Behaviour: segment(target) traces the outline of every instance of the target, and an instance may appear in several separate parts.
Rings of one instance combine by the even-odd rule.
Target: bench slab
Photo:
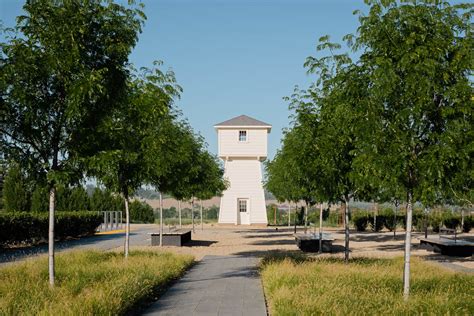
[[[176,231],[169,232],[165,232],[164,231],[162,240],[163,246],[178,246],[180,247],[191,240],[191,230],[178,230]],[[157,233],[151,233],[151,245],[154,246],[159,246],[160,240],[160,234],[159,232]]]
[[[445,255],[450,256],[455,256],[466,257],[474,255],[474,243],[467,241],[463,240],[459,240],[441,239],[422,238],[419,245],[428,250]]]
[[[319,233],[313,234],[303,234],[297,233],[299,234],[294,234],[295,240],[297,245],[299,249],[305,252],[319,252]],[[330,234],[323,233],[322,240],[322,252],[332,252],[332,243],[334,240]]]

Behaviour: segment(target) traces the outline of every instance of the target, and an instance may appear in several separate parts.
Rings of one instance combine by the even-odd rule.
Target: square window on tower
[[[247,141],[247,131],[239,131],[239,140],[240,142],[244,142]]]

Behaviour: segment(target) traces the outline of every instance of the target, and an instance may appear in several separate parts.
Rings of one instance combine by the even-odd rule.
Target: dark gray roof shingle
[[[271,126],[270,124],[260,121],[245,115],[241,115],[236,117],[220,123],[215,125],[216,127],[223,126]]]

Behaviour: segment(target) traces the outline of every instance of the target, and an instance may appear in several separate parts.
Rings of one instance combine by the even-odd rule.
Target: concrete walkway
[[[261,316],[267,315],[262,286],[257,271],[257,259],[253,257],[225,256],[206,256],[174,285],[156,302],[145,311],[145,315],[230,315]]]

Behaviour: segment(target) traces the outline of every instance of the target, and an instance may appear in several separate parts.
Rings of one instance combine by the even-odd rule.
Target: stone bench
[[[180,247],[191,240],[191,230],[174,230],[176,231],[168,232],[163,232],[163,236],[162,241],[163,246],[178,246]],[[159,232],[157,233],[151,233],[151,245],[154,246],[159,246],[160,242],[160,234]]]
[[[298,233],[294,234],[295,240],[298,248],[305,252],[319,252],[319,233],[313,234],[315,233],[305,234]],[[330,234],[324,233],[322,235],[322,252],[332,252],[332,243],[334,239]]]

